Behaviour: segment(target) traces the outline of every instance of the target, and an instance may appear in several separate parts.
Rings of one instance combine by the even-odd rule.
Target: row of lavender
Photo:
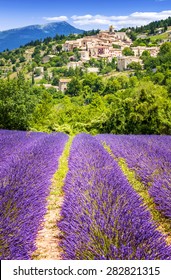
[[[127,163],[129,168],[133,169],[136,173],[139,180],[144,183],[144,184],[148,190],[149,194],[153,199],[156,205],[156,208],[168,218],[171,219],[171,136],[156,136],[152,135],[146,136],[137,136],[133,135],[128,136],[124,135],[121,136],[105,134],[107,135],[98,135],[96,138],[99,140],[106,142],[107,146],[108,144],[116,157],[120,157],[125,159]]]
[[[45,134],[43,133],[37,133],[35,132],[33,133],[21,131],[20,132],[16,131],[4,130],[0,130],[0,172],[5,168],[6,170],[7,160],[9,164],[10,163],[14,157],[18,154],[23,152],[23,148],[33,143],[34,140],[39,140],[37,139],[45,136]]]
[[[0,252],[0,259],[30,259],[33,252],[36,248],[35,242],[37,233],[41,226],[46,209],[46,199],[49,193],[49,188],[51,183],[51,179],[57,168],[58,164],[58,159],[62,152],[65,144],[68,138],[67,135],[60,133],[50,135],[43,133],[34,133],[3,131],[0,131],[0,164],[1,168],[0,173]]]
[[[139,196],[133,189],[117,164],[103,147],[98,140],[91,136],[84,134],[75,136],[69,158],[69,171],[66,177],[64,188],[65,196],[61,214],[63,219],[57,224],[63,233],[63,238],[61,244],[64,251],[63,259],[160,259],[171,259],[171,248],[166,245],[164,236],[158,232],[149,212],[142,204],[142,200]]]

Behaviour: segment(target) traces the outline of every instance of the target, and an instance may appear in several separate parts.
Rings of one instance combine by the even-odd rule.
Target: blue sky
[[[171,0],[98,0],[59,0],[61,1],[53,0],[1,0],[0,5],[0,30],[3,30],[20,27],[35,24],[45,24],[51,22],[64,20],[78,28],[88,30],[93,28],[106,29],[111,23],[118,29],[122,27],[131,26],[138,26],[143,25],[155,20],[164,19],[171,15]]]

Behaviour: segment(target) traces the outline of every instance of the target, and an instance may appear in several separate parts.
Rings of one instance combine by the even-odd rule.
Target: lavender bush
[[[100,135],[96,136],[96,139],[107,142],[105,143],[110,146],[110,147],[115,156],[119,158],[120,157],[125,159],[128,167],[132,169],[136,172],[137,178],[139,180],[145,185],[154,201],[157,209],[161,211],[167,218],[171,219],[171,175],[171,136],[160,136],[148,135],[144,136],[126,135],[119,136],[115,135],[107,135]]]
[[[51,183],[51,179],[57,168],[58,164],[58,159],[62,152],[65,144],[68,138],[67,135],[61,133],[57,133],[49,135],[44,133],[33,133],[29,134],[25,132],[14,132],[2,131],[0,135],[2,150],[1,148],[0,155],[4,157],[1,159],[0,186],[0,259],[12,260],[15,259],[30,259],[33,252],[36,248],[35,241],[37,233],[40,228],[46,209],[46,198],[49,193],[49,188]]]
[[[66,177],[64,188],[65,195],[64,202],[61,213],[62,218],[58,225],[63,233],[63,238],[61,245],[64,251],[63,255],[64,259],[133,259],[171,259],[171,248],[166,245],[164,236],[158,232],[149,212],[143,205],[142,200],[129,184],[118,165],[96,139],[89,135],[81,134],[76,136],[73,142],[69,159],[69,171]]]

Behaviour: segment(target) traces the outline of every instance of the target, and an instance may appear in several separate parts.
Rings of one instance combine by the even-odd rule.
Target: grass
[[[157,40],[163,40],[168,39],[169,35],[168,31],[167,33],[166,31],[165,33],[152,36],[149,37],[151,42],[153,43]]]
[[[63,152],[60,158],[59,159],[59,165],[58,169],[54,175],[52,185],[52,189],[50,193],[49,200],[51,195],[60,196],[58,195],[63,195],[63,193],[62,186],[63,188],[65,178],[68,171],[68,159],[72,142],[74,137],[72,136],[73,137],[69,137],[69,139],[66,144]]]
[[[120,71],[122,72],[114,70],[113,71],[107,74],[103,74],[103,75],[100,74],[99,76],[103,76],[101,77],[105,80],[108,79],[112,77],[124,76],[128,77],[130,74],[134,72],[135,71],[130,70]]]

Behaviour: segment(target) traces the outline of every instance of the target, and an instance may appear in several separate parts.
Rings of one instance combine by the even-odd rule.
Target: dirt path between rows
[[[70,137],[66,144],[63,152],[59,160],[59,166],[57,171],[54,175],[51,186],[50,193],[47,199],[47,211],[44,217],[44,220],[41,226],[41,230],[39,230],[37,236],[36,240],[36,244],[37,250],[33,254],[31,260],[58,260],[62,259],[62,253],[63,251],[60,245],[62,234],[58,227],[57,228],[57,223],[61,218],[60,214],[64,198],[64,195],[62,190],[64,182],[65,177],[68,171],[68,160],[71,144],[74,137]]]
[[[41,259],[54,260],[60,260],[61,258],[62,250],[59,244],[61,237],[61,233],[57,226],[57,221],[59,221],[60,217],[60,212],[63,201],[63,197],[62,196],[58,197],[58,201],[55,196],[56,195],[51,195],[49,200],[48,203],[48,209],[46,214],[44,218],[45,220],[42,225],[42,228],[38,233],[36,241],[36,247],[38,248],[34,253],[32,257],[32,259],[43,260]]]

